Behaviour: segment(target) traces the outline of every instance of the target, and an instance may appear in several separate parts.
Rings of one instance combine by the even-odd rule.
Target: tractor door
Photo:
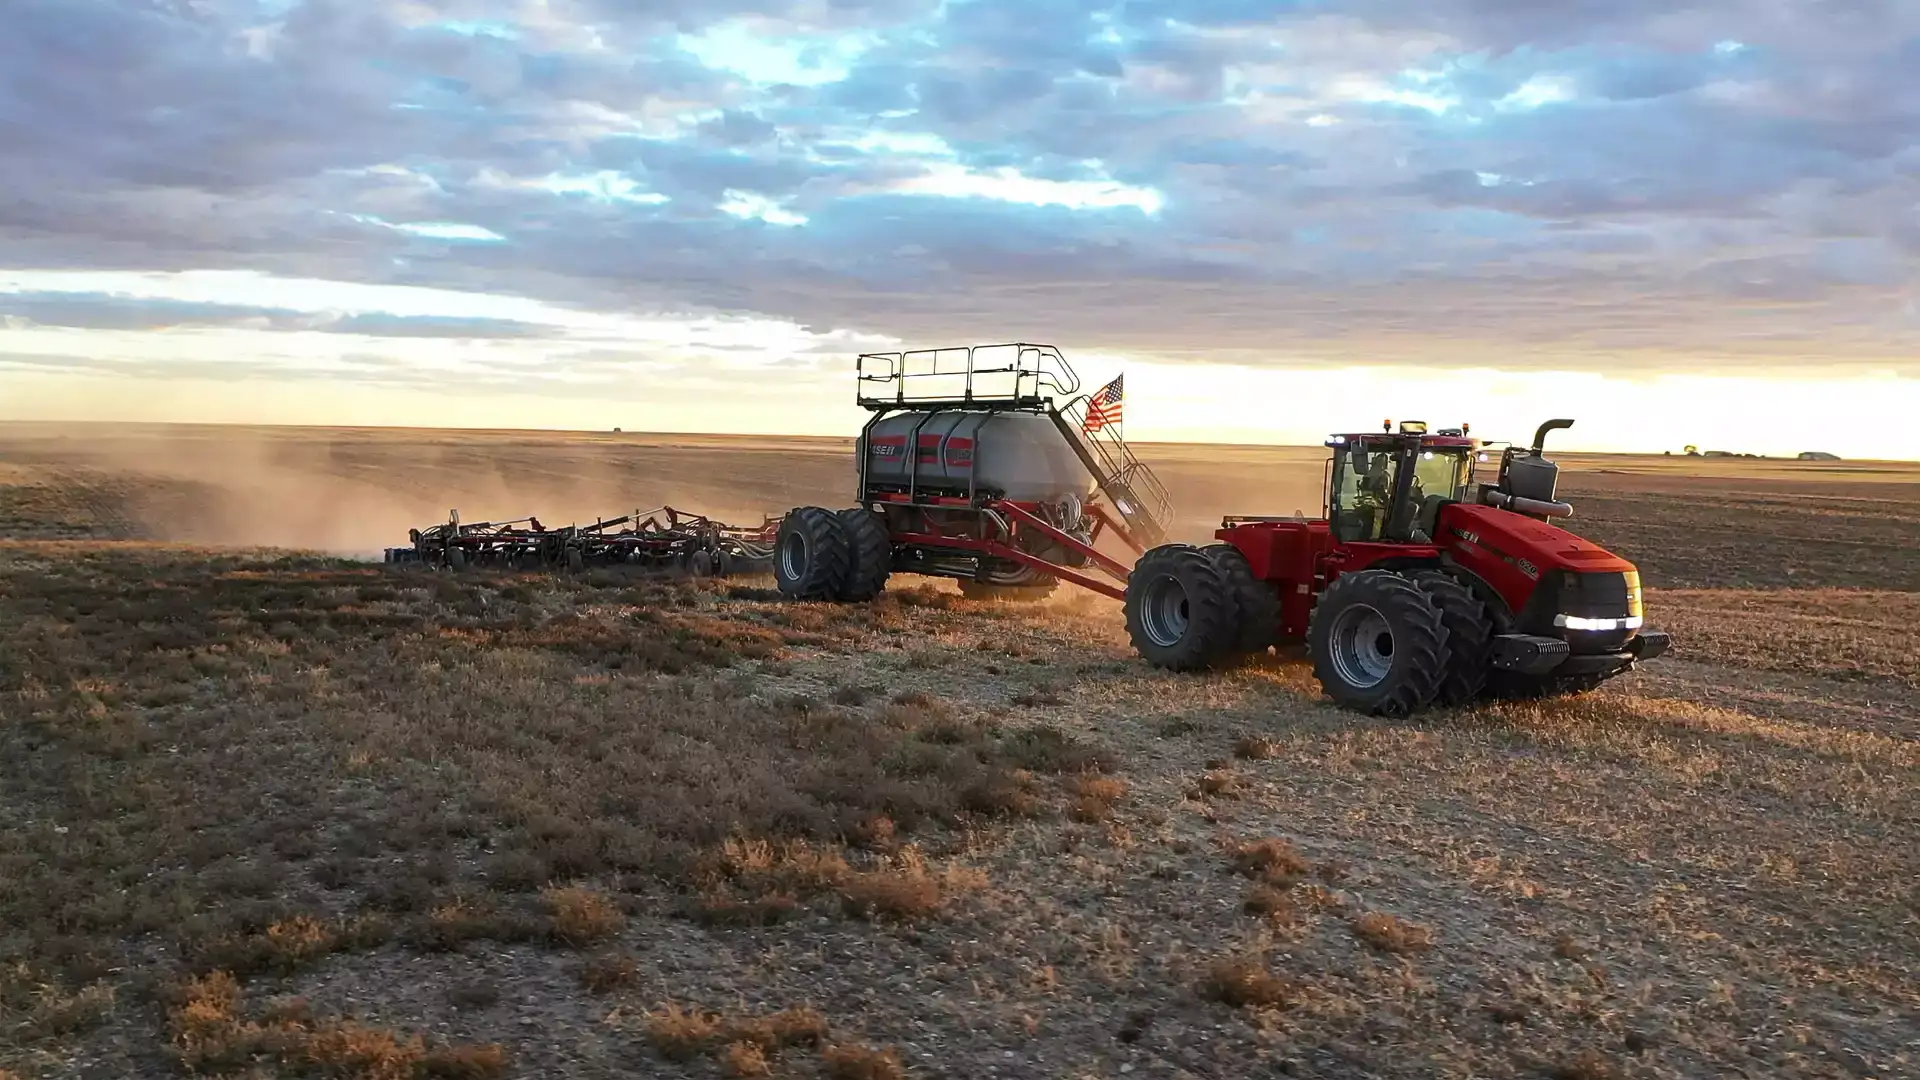
[[[1337,541],[1348,543],[1378,541],[1387,537],[1397,490],[1403,486],[1401,453],[1390,443],[1377,444],[1363,439],[1356,439],[1334,447],[1328,498],[1328,515],[1330,530]]]

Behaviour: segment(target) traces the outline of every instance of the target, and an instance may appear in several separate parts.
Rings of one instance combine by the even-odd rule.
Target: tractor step
[[[1555,669],[1569,659],[1570,647],[1566,641],[1542,636],[1519,634],[1495,635],[1491,640],[1490,658],[1493,668],[1528,674],[1542,674]]]

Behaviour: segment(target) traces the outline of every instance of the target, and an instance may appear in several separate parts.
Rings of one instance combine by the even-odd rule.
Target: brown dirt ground
[[[1920,1074],[1920,742],[1912,626],[1920,582],[1920,488],[1898,467],[1796,480],[1785,463],[1572,462],[1566,484],[1584,528],[1647,568],[1652,620],[1676,631],[1676,655],[1581,701],[1483,708],[1390,724],[1332,710],[1298,659],[1279,657],[1208,677],[1169,677],[1133,659],[1112,602],[1071,595],[1034,610],[964,601],[945,584],[902,577],[879,604],[856,608],[778,603],[761,580],[705,584],[618,574],[449,576],[207,542],[264,544],[364,509],[420,525],[471,495],[476,516],[673,501],[743,517],[841,495],[842,446],[545,434],[253,432],[222,449],[218,431],[92,439],[29,428],[0,434],[0,1073],[23,1077],[227,1076],[1472,1077],[1906,1076]],[[1222,511],[1263,512],[1316,480],[1313,454],[1241,452],[1210,474],[1211,449],[1153,448],[1199,536]],[[346,551],[400,541],[364,523],[326,526]],[[706,478],[679,491],[650,485],[660,469]]]

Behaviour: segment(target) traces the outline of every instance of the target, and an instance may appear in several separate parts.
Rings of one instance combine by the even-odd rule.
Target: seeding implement
[[[873,414],[856,442],[858,486],[855,506],[837,511],[811,505],[789,511],[777,535],[774,571],[781,592],[796,599],[863,601],[878,595],[893,572],[950,577],[971,597],[1028,600],[1046,596],[1062,579],[1120,600],[1129,566],[1098,547],[1109,536],[1135,555],[1164,540],[1171,510],[1165,489],[1119,437],[1117,427],[1088,415],[1102,404],[1081,393],[1079,379],[1058,349],[1048,345],[1013,343],[860,355],[856,401]]]
[[[444,566],[455,570],[483,566],[515,569],[584,568],[588,566],[641,566],[682,569],[697,576],[716,576],[765,571],[770,564],[772,542],[780,526],[780,518],[766,517],[758,527],[738,527],[666,506],[587,524],[549,528],[533,517],[500,522],[462,523],[454,510],[447,523],[409,531],[410,547],[386,549],[385,562]]]
[[[1557,495],[1558,466],[1543,455],[1545,436],[1574,422],[1556,419],[1541,425],[1530,448],[1505,448],[1495,484],[1473,484],[1473,467],[1487,456],[1465,426],[1428,435],[1425,424],[1411,421],[1375,434],[1335,435],[1329,441],[1325,519],[1226,517],[1212,545],[1164,544],[1145,553],[1130,574],[1124,602],[1128,629],[1136,651],[1157,667],[1191,671],[1277,645],[1304,644],[1323,690],[1341,706],[1377,715],[1404,716],[1434,705],[1461,705],[1483,697],[1538,697],[1585,691],[1669,649],[1667,633],[1645,629],[1640,577],[1635,565],[1551,523],[1573,512]]]

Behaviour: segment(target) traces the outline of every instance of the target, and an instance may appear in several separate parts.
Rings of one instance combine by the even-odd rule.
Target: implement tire
[[[1326,694],[1342,707],[1371,716],[1408,717],[1427,707],[1437,695],[1448,670],[1447,631],[1440,611],[1430,597],[1405,576],[1386,570],[1365,570],[1339,576],[1320,596],[1309,622],[1308,644],[1315,675]]]
[[[845,587],[851,563],[850,545],[844,524],[834,512],[820,507],[804,507],[793,510],[783,521],[775,542],[774,567],[778,590],[790,599],[822,601],[834,599]]]
[[[1138,562],[1129,576],[1124,602],[1127,630],[1137,652],[1153,666],[1179,671],[1192,671],[1206,668],[1234,652],[1240,639],[1239,607],[1229,578],[1216,562],[1196,546],[1175,543],[1152,548]]]
[[[1229,543],[1217,543],[1202,549],[1227,578],[1236,602],[1239,634],[1235,649],[1243,654],[1260,655],[1278,643],[1281,636],[1282,609],[1280,596],[1273,585],[1256,578],[1246,557],[1237,547]]]
[[[846,602],[864,602],[872,600],[883,591],[890,576],[893,548],[890,534],[884,518],[863,506],[841,510],[837,515],[848,539],[849,567],[841,588],[834,598]]]
[[[1441,621],[1447,630],[1448,664],[1434,703],[1446,707],[1456,707],[1468,704],[1479,698],[1486,686],[1491,668],[1489,654],[1493,625],[1486,603],[1453,576],[1441,570],[1425,570],[1412,572],[1409,577],[1440,611]]]

